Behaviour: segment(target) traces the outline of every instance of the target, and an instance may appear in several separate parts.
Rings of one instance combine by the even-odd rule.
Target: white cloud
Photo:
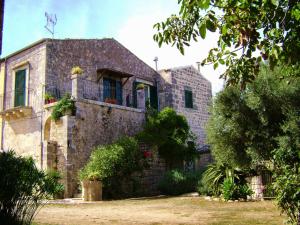
[[[131,16],[123,25],[121,29],[117,32],[116,39],[129,49],[141,59],[154,68],[155,66],[153,60],[156,55],[159,59],[158,68],[161,69],[189,65],[193,64],[196,68],[196,62],[201,61],[207,56],[209,50],[216,45],[217,39],[217,35],[209,32],[205,40],[201,40],[197,43],[192,43],[191,47],[187,48],[183,57],[174,45],[174,47],[163,45],[161,49],[157,46],[152,37],[155,31],[152,27],[156,22],[163,21],[169,14],[164,11],[157,9],[154,14],[152,12],[141,14]],[[223,87],[223,80],[218,79],[220,75],[225,69],[220,67],[217,71],[213,70],[212,66],[206,66],[201,68],[201,72],[205,77],[211,81],[214,93],[218,92]]]

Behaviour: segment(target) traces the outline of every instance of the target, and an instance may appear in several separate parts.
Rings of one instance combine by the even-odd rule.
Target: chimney
[[[158,57],[156,56],[153,61],[155,62],[155,66],[157,72],[158,69]]]
[[[200,74],[200,70],[201,64],[200,62],[196,62],[198,71]]]

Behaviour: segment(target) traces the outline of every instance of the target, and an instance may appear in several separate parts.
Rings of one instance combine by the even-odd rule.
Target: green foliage
[[[70,94],[69,95],[68,93],[64,95],[62,99],[58,101],[56,105],[54,107],[51,116],[52,119],[56,121],[60,119],[60,117],[64,116],[66,112],[71,111],[72,114],[74,114],[76,110],[76,108],[74,100],[72,100]]]
[[[214,32],[218,31],[219,37],[217,43],[217,47],[210,50],[207,58],[203,60],[202,64],[213,64],[215,69],[220,65],[226,65],[227,71],[221,76],[226,79],[228,85],[240,84],[243,89],[246,83],[254,80],[258,73],[260,63],[263,59],[268,60],[272,69],[281,59],[290,64],[298,64],[300,56],[300,5],[299,1],[276,0],[268,1],[254,1],[234,0],[230,1],[220,0],[179,0],[180,8],[178,15],[172,15],[163,22],[153,25],[158,31],[153,37],[160,47],[163,43],[175,45],[183,55],[185,46],[189,46],[192,41],[198,41],[199,36],[205,40],[207,31]],[[254,54],[260,51],[260,55]]]
[[[64,185],[58,182],[62,179],[62,176],[60,172],[56,170],[50,169],[52,170],[47,170],[45,174],[46,174],[47,178],[54,183],[56,183],[56,185],[53,185],[53,189],[52,194],[49,195],[50,198],[55,198],[62,197],[64,192]]]
[[[275,163],[274,176],[275,179],[274,186],[277,202],[283,212],[287,214],[289,218],[289,222],[292,224],[298,224],[299,220],[300,198],[300,127],[299,106],[298,110],[289,110],[287,119],[281,126],[283,134],[279,136],[277,140],[279,144],[277,148],[273,151],[274,155],[274,165]]]
[[[47,101],[52,100],[54,97],[49,93],[45,93],[45,95],[44,99]]]
[[[165,108],[158,113],[154,113],[148,114],[147,120],[143,131],[137,136],[140,140],[150,145],[158,147],[159,155],[166,160],[169,166],[172,167],[177,163],[183,160],[190,160],[194,158],[197,154],[193,140],[194,140],[186,119],[185,117],[176,113],[173,109],[169,108]]]
[[[212,195],[217,196],[221,195],[224,191],[224,186],[223,188],[224,182],[227,179],[233,180],[232,181],[235,186],[241,186],[246,184],[246,180],[245,179],[249,172],[241,170],[242,169],[237,168],[233,168],[229,166],[225,165],[222,165],[212,164],[208,166],[206,170],[203,174],[202,178],[198,185],[198,190],[200,194]],[[229,181],[226,181],[226,193],[230,193],[230,187]]]
[[[77,74],[81,75],[83,72],[83,70],[78,66],[76,66],[71,69],[71,73],[72,75]]]
[[[56,177],[44,173],[44,172],[37,169],[32,158],[25,158],[18,156],[17,157],[13,151],[0,152],[0,218],[1,224],[19,225],[30,224],[38,207],[42,204],[41,200],[52,196],[62,190],[62,185],[59,184]]]
[[[159,184],[159,189],[163,194],[172,195],[177,195],[195,191],[197,190],[197,186],[198,182],[200,179],[201,175],[201,171],[199,172],[189,172],[178,170],[171,170],[166,173],[162,179]]]
[[[84,168],[82,168],[79,174],[80,180],[101,180],[103,184],[105,195],[108,197],[118,198],[126,194],[122,188],[122,182],[131,178],[132,173],[142,170],[144,165],[142,158],[142,154],[139,149],[137,141],[133,138],[129,137],[125,137],[120,139],[115,143],[110,145],[96,147],[92,153],[89,161]]]
[[[143,83],[139,83],[136,87],[136,90],[140,90],[145,88],[145,85]]]
[[[254,82],[248,86],[246,90],[241,90],[236,87],[228,87],[217,95],[214,101],[214,106],[212,110],[212,115],[208,123],[207,130],[208,143],[211,145],[213,154],[218,163],[226,163],[235,166],[248,168],[257,166],[268,160],[272,159],[272,151],[278,146],[276,137],[282,133],[280,125],[286,120],[286,109],[293,108],[297,108],[299,104],[300,88],[299,78],[282,78],[290,68],[283,66],[281,67],[276,67],[273,72],[264,66],[260,74]]]
[[[223,197],[225,201],[237,199],[236,198],[235,194],[236,190],[236,186],[233,180],[234,179],[226,178],[225,178],[223,182],[222,189],[222,191]]]
[[[252,191],[247,184],[243,184],[235,183],[233,179],[229,177],[227,178],[225,178],[222,185],[222,195],[225,201],[232,200],[236,200],[241,198],[246,199],[247,199],[247,196],[251,196],[253,192]]]

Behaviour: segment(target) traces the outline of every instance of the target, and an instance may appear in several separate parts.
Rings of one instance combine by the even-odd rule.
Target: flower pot
[[[72,115],[72,111],[73,110],[69,109],[65,111],[64,115],[72,116],[70,115]]]
[[[97,181],[85,180],[81,182],[82,186],[82,197],[84,201],[101,201],[102,199],[102,183],[101,181]]]
[[[105,103],[116,104],[117,104],[117,100],[115,99],[105,99]]]
[[[49,103],[52,103],[57,102],[55,101],[57,100],[53,98],[53,99],[48,100],[51,102]]]

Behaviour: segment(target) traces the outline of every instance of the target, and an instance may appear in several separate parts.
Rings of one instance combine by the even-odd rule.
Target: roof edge
[[[2,62],[6,60],[11,57],[16,55],[31,48],[44,42],[51,39],[47,38],[44,38],[42,39],[41,39],[24,47],[19,50],[16,51],[0,59],[0,62]]]
[[[99,40],[108,39],[112,39],[114,38],[109,38],[93,39],[84,39],[76,38],[72,39],[72,38],[59,39],[43,38],[26,46],[2,58],[0,58],[0,62],[2,62],[9,58],[14,56],[33,47],[47,41],[64,41],[81,40]]]

